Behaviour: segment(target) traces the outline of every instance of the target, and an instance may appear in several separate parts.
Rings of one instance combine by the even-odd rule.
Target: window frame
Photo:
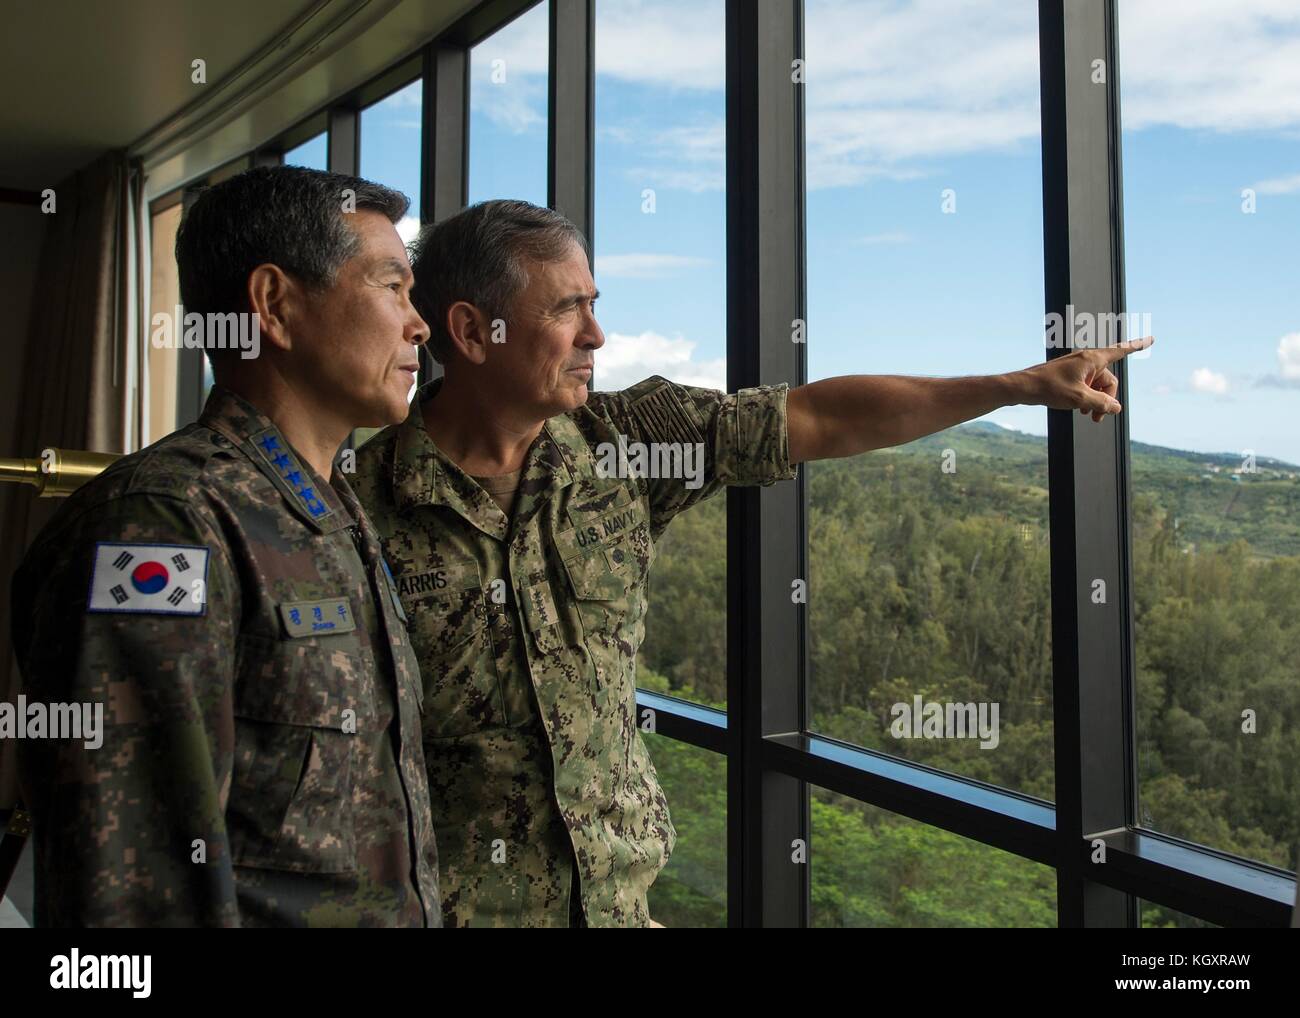
[[[789,601],[790,579],[807,576],[808,495],[802,469],[794,484],[727,491],[727,712],[638,689],[638,714],[653,710],[656,733],[727,756],[728,913],[730,926],[808,926],[812,867],[790,863],[791,840],[810,841],[810,783],[1056,868],[1058,926],[1138,926],[1138,897],[1224,926],[1289,926],[1296,889],[1295,874],[1138,827],[1134,679],[1131,505],[1128,414],[1094,425],[1067,411],[1048,411],[1048,432],[1056,802],[1051,803],[808,732],[806,607]],[[790,342],[789,320],[806,317],[803,87],[788,82],[791,61],[803,55],[803,0],[726,0],[727,388],[807,380],[806,346]],[[1115,0],[1038,0],[1042,141],[1045,311],[1124,312],[1122,179]],[[535,6],[536,0],[486,0],[406,59],[247,153],[253,165],[276,165],[284,152],[326,127],[330,169],[356,173],[360,109],[419,77],[423,79],[421,193],[424,222],[438,221],[466,206],[468,189],[470,48]],[[549,3],[548,201],[582,229],[593,252],[595,0],[542,0]],[[180,395],[201,387],[201,352],[182,367]],[[1087,596],[1092,576],[1106,577],[1113,597],[1100,607]],[[151,202],[150,215],[192,193],[193,181]],[[1091,83],[1091,61],[1100,55],[1109,70],[1104,88]],[[192,399],[178,410],[178,427],[198,415]],[[1127,372],[1120,362],[1118,399],[1127,405]],[[422,350],[422,378],[441,372]],[[1105,845],[1105,865],[1090,862],[1096,846]]]

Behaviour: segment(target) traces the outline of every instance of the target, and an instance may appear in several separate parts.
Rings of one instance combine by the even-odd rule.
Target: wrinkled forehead
[[[344,220],[360,241],[352,259],[368,268],[382,266],[387,268],[392,262],[403,267],[408,274],[410,269],[406,247],[393,223],[383,214],[375,210],[365,209],[343,216]]]
[[[544,260],[526,257],[521,260],[529,279],[526,292],[529,296],[548,305],[555,301],[575,296],[595,297],[595,286],[585,253],[579,245],[573,243],[565,256]]]

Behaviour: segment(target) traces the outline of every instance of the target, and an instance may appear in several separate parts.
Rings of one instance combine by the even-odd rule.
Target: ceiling
[[[200,143],[204,160],[219,161],[242,153],[223,149],[262,143],[266,137],[405,56],[473,5],[473,0],[148,0],[45,0],[5,5],[5,30],[0,39],[0,187],[36,190],[52,186],[105,151],[141,143],[176,150],[225,129],[221,144]],[[248,109],[243,130],[230,130],[229,115],[209,129],[214,107],[230,108]],[[207,84],[193,83],[191,62],[197,58],[205,60]],[[177,162],[172,175],[196,171],[194,160]],[[321,69],[333,59],[333,71]]]

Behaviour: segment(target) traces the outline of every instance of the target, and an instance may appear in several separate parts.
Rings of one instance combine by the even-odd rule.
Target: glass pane
[[[323,132],[294,148],[285,152],[283,158],[283,164],[300,166],[324,171],[328,169],[327,158],[327,134]]]
[[[360,176],[400,191],[411,201],[408,212],[397,225],[397,232],[408,246],[419,232],[421,219],[422,81],[418,79],[361,111],[360,130]],[[359,447],[382,428],[358,428],[353,433],[353,447]],[[418,376],[407,399],[412,398],[422,379]]]
[[[812,790],[812,825],[809,852],[812,882],[811,925],[815,927],[1056,927],[1056,871],[1050,867],[909,819],[815,786]]]
[[[227,163],[210,173],[206,181],[209,186],[215,185],[249,169],[251,165],[250,157],[245,156]]]
[[[172,320],[170,334],[174,336],[181,321],[177,316],[180,300],[178,269],[175,257],[175,243],[184,207],[179,202],[151,217],[150,323],[161,322],[154,316],[163,315]],[[151,444],[175,430],[177,425],[177,384],[178,360],[175,345],[156,346],[150,342],[146,356],[147,427],[144,444]],[[208,370],[207,357],[203,356],[204,367]]]
[[[723,756],[661,735],[641,734],[668,801],[677,840],[672,856],[649,891],[648,900],[651,918],[667,927],[725,927],[727,923],[727,803],[726,760]]]
[[[547,5],[542,2],[470,50],[469,203],[496,198],[520,199],[545,208],[547,204],[547,105],[549,30]]]
[[[808,354],[810,380],[851,373],[947,376],[1011,371],[1044,359],[1044,341],[1038,38],[1034,4],[979,0],[940,11],[925,3],[853,4],[808,0],[806,7]],[[1054,795],[1045,409],[1018,406],[900,447],[808,465],[810,690],[813,729],[846,741],[1049,799]]]
[[[1295,238],[1300,235],[1300,108],[1293,100],[1300,78],[1300,8],[1253,0],[1231,5],[1162,5],[1125,1],[1119,7],[1127,307],[1158,344],[1129,370],[1129,423],[1132,445],[1134,590],[1140,821],[1144,826],[1294,871],[1300,828],[1300,509],[1300,320],[1297,316]]]
[[[1140,923],[1141,928],[1220,928],[1215,924],[1155,903],[1139,899]]]
[[[362,177],[401,191],[411,200],[408,213],[398,225],[398,233],[408,245],[418,232],[421,217],[420,194],[422,119],[422,82],[417,79],[384,99],[362,110],[360,128],[360,173]]]
[[[604,0],[596,6],[595,159],[595,280],[601,292],[599,316],[607,341],[595,358],[595,385],[602,390],[619,390],[657,373],[684,385],[726,389],[725,80],[725,7],[722,0],[648,7],[623,0]],[[726,624],[725,497],[720,494],[676,518],[657,546],[657,558],[648,586],[648,613],[639,674],[641,686],[720,707],[726,702]],[[646,60],[648,39],[663,59]]]

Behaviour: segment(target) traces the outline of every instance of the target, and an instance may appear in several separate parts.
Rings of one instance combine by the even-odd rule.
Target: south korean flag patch
[[[176,545],[149,545],[100,542],[96,546],[87,608],[87,612],[139,613],[202,616],[206,610],[206,577],[210,549],[202,546]]]

